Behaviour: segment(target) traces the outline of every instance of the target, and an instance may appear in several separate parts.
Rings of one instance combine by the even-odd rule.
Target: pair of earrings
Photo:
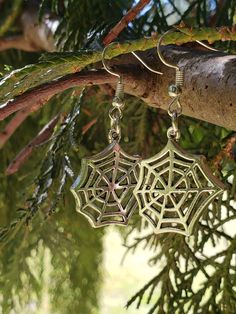
[[[110,74],[115,75],[119,78],[114,99],[109,113],[111,126],[108,136],[110,145],[97,155],[83,159],[80,174],[70,189],[75,197],[77,211],[84,215],[94,228],[113,224],[126,225],[135,210],[139,206],[139,214],[147,220],[153,228],[155,233],[174,232],[186,235],[190,235],[195,224],[202,213],[216,197],[223,193],[225,187],[217,178],[213,176],[203,156],[192,155],[182,149],[177,142],[181,136],[178,126],[178,118],[181,114],[182,110],[180,98],[183,81],[183,72],[176,66],[165,61],[160,51],[160,46],[164,36],[172,30],[162,35],[158,43],[157,50],[160,60],[166,65],[176,69],[176,80],[175,85],[170,85],[169,94],[172,99],[169,105],[168,112],[172,121],[172,125],[167,132],[168,141],[163,150],[151,158],[142,160],[139,156],[131,156],[123,151],[119,144],[121,136],[120,127],[120,121],[124,104],[124,87],[121,76],[108,69],[104,62],[105,49],[104,48],[102,59],[104,67]],[[133,53],[149,70],[154,71],[149,68],[133,51]]]

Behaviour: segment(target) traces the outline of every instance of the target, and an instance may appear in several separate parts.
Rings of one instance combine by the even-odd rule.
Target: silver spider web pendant
[[[174,232],[186,235],[190,235],[195,223],[200,217],[202,213],[216,197],[224,192],[224,186],[217,178],[213,176],[205,161],[205,157],[190,154],[186,152],[173,140],[169,139],[167,144],[163,150],[152,158],[141,161],[140,174],[138,182],[134,192],[139,205],[140,215],[150,222],[154,229],[154,233]]]
[[[140,165],[140,157],[136,156],[131,156],[125,153],[116,141],[113,141],[107,148],[98,154],[88,158],[82,159],[81,170],[80,174],[72,186],[71,189],[76,201],[76,210],[85,216],[94,228],[112,224],[127,225],[129,219],[134,211],[137,207],[137,202],[135,196],[133,195],[133,191],[137,183]]]

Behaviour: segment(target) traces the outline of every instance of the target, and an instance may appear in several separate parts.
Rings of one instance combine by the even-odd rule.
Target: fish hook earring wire
[[[112,43],[110,44],[104,48],[104,49],[102,53],[102,62],[103,66],[107,72],[119,78],[120,83],[121,81],[121,75],[118,74],[114,72],[109,68],[107,66],[105,62],[105,55],[106,49],[110,47],[110,46],[115,43]],[[154,73],[161,75],[163,75],[163,73],[155,70],[150,67],[138,56],[136,52],[132,51],[131,53],[145,66],[148,70]]]
[[[115,43],[110,43],[110,44],[106,46],[103,50],[102,55],[102,63],[105,70],[110,74],[117,77],[118,79],[115,95],[112,102],[112,107],[109,112],[109,116],[111,121],[111,128],[109,132],[108,138],[110,143],[114,140],[116,139],[116,140],[120,141],[120,127],[119,122],[123,115],[122,110],[124,106],[124,86],[123,82],[122,77],[120,74],[116,73],[109,68],[108,67],[105,62],[105,55],[107,50],[110,46],[114,44]],[[117,138],[114,137],[116,136]]]
[[[105,69],[108,73],[117,77],[118,79],[115,95],[112,102],[112,107],[109,112],[110,122],[110,129],[108,135],[109,145],[101,152],[96,155],[82,159],[80,174],[72,186],[71,189],[76,201],[76,210],[87,218],[92,226],[96,228],[114,224],[126,226],[130,218],[137,207],[137,201],[133,194],[133,191],[137,183],[141,158],[138,156],[132,156],[124,152],[121,148],[119,144],[121,137],[120,121],[122,117],[122,110],[124,106],[124,87],[121,76],[108,68],[105,62],[105,53],[110,44],[102,51],[102,62]]]
[[[167,132],[168,141],[163,150],[151,158],[141,161],[139,179],[136,187],[134,193],[139,205],[139,213],[153,227],[155,234],[173,232],[188,236],[192,234],[193,227],[198,220],[205,209],[207,209],[217,196],[223,193],[224,189],[224,185],[215,177],[214,177],[206,163],[205,157],[191,154],[183,150],[177,143],[180,137],[180,132],[178,126],[178,118],[182,112],[182,106],[180,100],[184,78],[184,73],[179,67],[166,61],[163,57],[160,51],[160,46],[165,35],[176,30],[169,30],[160,37],[157,47],[157,51],[161,61],[166,65],[176,70],[176,75],[175,84],[169,86],[169,95],[172,99],[169,104],[168,111],[172,121],[172,125]]]
[[[121,81],[121,75],[117,73],[116,73],[109,68],[108,67],[105,62],[105,55],[106,51],[110,46],[114,44],[115,43],[112,43],[108,45],[103,49],[102,54],[102,62],[103,66],[108,73],[114,76],[118,77],[119,81],[120,83]]]
[[[133,50],[131,53],[145,66],[148,70],[159,75],[163,75],[163,73],[153,69],[146,64]]]
[[[179,101],[182,90],[182,88],[184,81],[184,72],[176,65],[167,61],[163,56],[160,48],[164,38],[168,34],[178,31],[183,33],[181,30],[174,28],[167,31],[163,34],[160,37],[158,41],[157,48],[157,53],[159,58],[163,64],[171,68],[175,69],[176,73],[175,82],[174,86],[173,84],[169,86],[169,96],[174,99],[170,102],[168,109],[168,113],[172,118],[172,128],[169,129],[167,134],[168,138],[171,134],[173,135],[177,141],[179,139],[180,135],[177,125],[177,117],[181,115],[182,113],[182,106]],[[209,50],[217,52],[221,52],[220,51],[198,40],[194,41],[196,42]]]
[[[113,71],[106,65],[105,60],[105,55],[107,48],[108,48],[115,43],[113,42],[105,47],[103,50],[102,55],[102,63],[105,70],[110,74],[114,76],[118,77],[118,81],[116,91],[115,97],[113,101],[113,106],[115,101],[116,102],[117,102],[116,106],[115,106],[118,110],[123,108],[122,107],[123,102],[121,101],[121,97],[123,97],[124,93],[124,85],[122,81],[122,77],[120,74],[116,73]],[[159,75],[163,75],[163,73],[159,71],[155,70],[150,67],[133,51],[131,53],[150,71],[154,73]],[[119,104],[121,104],[120,108],[119,109]],[[111,109],[110,113],[111,113],[113,109]],[[121,112],[120,110],[120,114],[122,118]]]
[[[165,36],[170,33],[176,32],[178,30],[178,31],[184,33],[180,30],[179,30],[175,28],[167,31],[163,34],[160,37],[158,41],[157,48],[157,53],[159,57],[163,64],[164,64],[169,67],[179,70],[179,68],[178,66],[167,61],[165,59],[162,54],[160,50],[160,47],[162,43]],[[217,52],[219,52],[220,51],[198,40],[196,40],[194,41],[203,46],[209,50]]]

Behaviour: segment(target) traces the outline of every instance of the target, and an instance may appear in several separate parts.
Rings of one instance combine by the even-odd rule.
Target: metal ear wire
[[[180,95],[181,91],[181,87],[183,86],[184,78],[183,70],[182,70],[176,65],[171,63],[164,59],[164,58],[160,50],[160,47],[162,42],[164,38],[167,34],[175,32],[176,30],[183,33],[180,29],[179,29],[174,28],[167,31],[164,34],[163,33],[159,39],[157,46],[157,53],[162,63],[171,68],[173,68],[176,70],[176,74],[175,85],[171,85],[169,89],[169,95],[172,97],[176,97]],[[196,40],[196,42],[208,49],[212,51],[220,51],[200,41]]]
[[[111,46],[115,42],[112,42],[103,49],[102,56],[102,62],[103,66],[107,72],[119,78],[119,82],[121,82],[121,75],[118,75],[120,74],[114,72],[109,68],[108,67],[105,62],[105,55],[107,48]],[[148,70],[159,75],[163,75],[163,73],[155,70],[148,66],[134,51],[130,52],[148,69]]]
[[[108,139],[111,144],[114,141],[119,142],[121,138],[121,134],[120,121],[122,117],[122,110],[124,106],[124,84],[123,84],[121,75],[112,71],[106,64],[105,61],[105,55],[107,48],[111,46],[115,42],[111,43],[103,49],[102,56],[102,62],[103,66],[107,72],[114,76],[118,77],[118,82],[117,82],[115,94],[112,103],[112,107],[109,111],[110,123],[110,129],[108,135]]]
[[[181,32],[181,30],[173,28],[167,31],[163,34],[160,37],[157,44],[157,53],[162,63],[171,68],[174,68],[176,72],[175,83],[175,84],[170,85],[168,90],[169,94],[169,96],[173,98],[173,100],[169,103],[168,108],[168,114],[171,116],[172,120],[172,127],[168,129],[168,130],[167,134],[168,138],[173,138],[178,141],[180,134],[178,127],[177,119],[180,114],[181,116],[182,110],[182,106],[180,102],[180,96],[182,91],[182,87],[184,82],[184,72],[176,65],[165,60],[160,50],[160,47],[162,42],[164,38],[167,34],[175,32],[177,30]],[[211,47],[206,44],[201,42],[201,41],[196,40],[196,42],[208,49],[214,51],[219,51],[216,49]]]
[[[174,28],[167,31],[163,34],[161,36],[159,39],[157,46],[157,52],[159,57],[163,64],[164,64],[169,67],[179,70],[179,68],[178,66],[171,63],[165,60],[160,50],[160,47],[163,40],[166,35],[170,33],[176,32],[176,30],[183,33],[185,33],[180,30],[175,28]],[[208,49],[212,51],[220,51],[200,41],[196,40],[196,42]]]
[[[109,115],[111,122],[111,128],[108,136],[110,144],[114,139],[118,141],[120,140],[120,127],[119,122],[122,117],[122,109],[124,104],[123,99],[124,101],[124,84],[123,84],[121,75],[113,71],[106,65],[105,60],[105,56],[107,48],[111,46],[115,42],[112,42],[103,49],[102,56],[102,63],[105,70],[112,75],[118,77],[118,80],[119,79],[117,83],[115,95],[112,102],[112,107],[110,111],[109,110]],[[150,71],[157,74],[162,75],[163,73],[155,70],[150,67],[134,52],[131,53]]]
[[[200,41],[196,40],[196,42],[209,50],[219,52],[219,50],[212,47]]]
[[[162,63],[169,67],[173,68],[177,70],[179,70],[179,67],[178,66],[168,62],[165,60],[160,50],[160,47],[164,37],[168,34],[176,31],[176,29],[171,29],[165,32],[165,33],[161,35],[157,44],[157,53]]]
[[[145,66],[148,70],[154,73],[161,75],[163,75],[163,73],[155,70],[148,66],[136,53],[132,51],[131,53]]]
[[[121,82],[121,75],[117,73],[113,72],[110,68],[109,69],[105,62],[105,55],[107,48],[111,46],[111,45],[115,43],[113,42],[111,43],[104,48],[102,54],[102,62],[103,66],[107,72],[114,76],[118,77],[119,78],[119,82]]]
[[[159,57],[163,64],[164,64],[169,67],[173,68],[177,70],[180,70],[178,66],[171,63],[165,60],[160,50],[160,47],[163,40],[166,35],[170,33],[175,32],[177,29],[180,33],[182,31],[175,28],[174,28],[167,31],[163,34],[161,36],[158,42],[157,47],[157,52]],[[121,81],[121,75],[112,71],[106,64],[105,61],[105,55],[107,48],[111,46],[115,42],[112,42],[103,49],[102,56],[102,62],[103,66],[107,72],[119,78],[120,83]],[[162,75],[163,75],[163,73],[155,70],[150,67],[133,51],[131,53],[150,71],[157,74]],[[200,41],[196,40],[196,42],[208,49],[212,51],[220,51]]]
[[[102,56],[102,62],[103,66],[108,73],[114,76],[118,77],[118,81],[116,89],[115,96],[113,100],[113,106],[121,108],[123,105],[124,89],[124,85],[122,81],[122,77],[120,74],[116,73],[113,71],[106,65],[105,60],[105,55],[107,48],[111,46],[115,42],[112,42],[103,49]]]

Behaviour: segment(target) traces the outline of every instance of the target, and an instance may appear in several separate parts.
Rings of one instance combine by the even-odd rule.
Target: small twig
[[[20,152],[9,165],[6,171],[6,175],[10,175],[18,171],[22,165],[26,162],[29,157],[34,149],[36,147],[42,144],[48,140],[51,136],[53,133],[55,127],[61,115],[57,115],[47,124],[44,127],[37,135],[34,139],[30,141],[28,145],[21,150]]]
[[[92,120],[84,126],[83,125],[82,131],[83,136],[95,123],[96,125],[97,119],[98,118],[95,118]]]
[[[220,169],[220,165],[224,157],[226,157],[233,160],[235,159],[235,156],[233,154],[233,147],[235,143],[236,145],[236,134],[233,135],[233,136],[228,139],[225,146],[217,155],[214,159],[213,164],[215,169]]]
[[[150,1],[151,0],[140,0],[135,6],[128,11],[126,15],[122,17],[122,18],[111,30],[106,36],[103,41],[103,43],[105,46],[112,42],[120,33],[137,15]]]
[[[0,132],[0,149],[1,149],[13,134],[16,130],[25,120],[30,114],[31,113],[37,110],[42,106],[38,105],[37,106],[33,106],[28,108],[23,109],[17,112],[15,115],[8,124],[7,124],[2,132]]]
[[[5,126],[4,130],[0,132],[0,149],[4,146],[7,141],[12,135],[15,131],[23,122],[26,119],[29,114],[27,109],[25,109],[16,113],[16,114],[9,123]]]
[[[92,115],[91,111],[86,108],[83,108],[81,111],[86,115],[90,117],[92,117]]]

